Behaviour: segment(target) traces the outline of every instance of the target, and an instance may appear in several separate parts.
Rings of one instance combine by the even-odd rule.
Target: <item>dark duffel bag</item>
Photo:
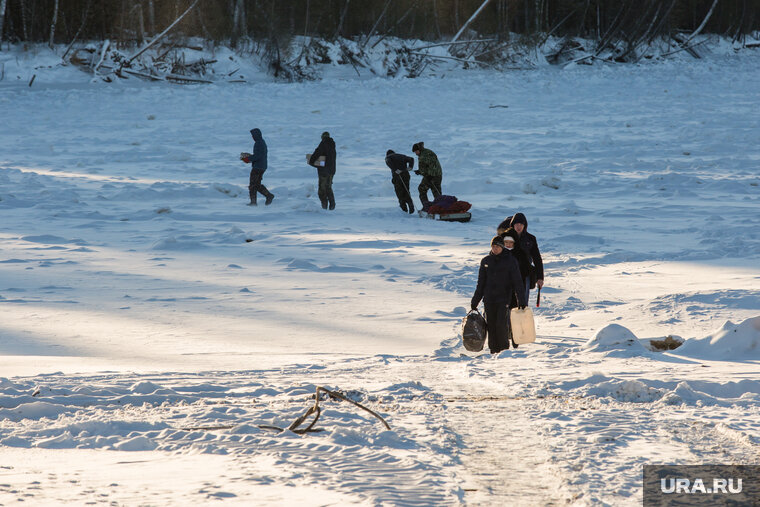
[[[466,317],[463,318],[462,327],[462,339],[465,349],[472,352],[478,352],[482,350],[487,336],[487,327],[485,319],[479,311],[475,310],[471,310]]]

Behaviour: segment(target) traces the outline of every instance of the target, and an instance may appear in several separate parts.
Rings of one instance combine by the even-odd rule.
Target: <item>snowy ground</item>
[[[736,56],[638,66],[551,68],[505,74],[470,72],[441,79],[328,81],[317,83],[182,87],[133,81],[95,84],[68,68],[49,76],[0,82],[0,502],[184,505],[220,500],[227,504],[640,505],[642,464],[760,463],[760,117],[760,54],[748,52]],[[478,264],[500,220],[516,211],[524,211],[544,253],[547,277],[536,319],[539,342],[494,357],[463,353],[458,327],[475,285]],[[419,140],[438,153],[444,169],[444,192],[474,203],[472,223],[433,223],[400,212],[382,159],[387,148],[406,153]],[[334,213],[319,208],[314,170],[302,163],[325,129],[334,134],[339,154]],[[236,157],[251,148],[249,128],[261,127],[271,154],[264,182],[277,197],[271,207],[247,208],[247,169]],[[259,425],[287,426],[312,404],[316,385],[340,391],[384,416],[391,428],[345,402],[324,400],[319,432],[303,436],[263,429]],[[646,339],[680,335],[687,343],[671,353],[650,352]]]

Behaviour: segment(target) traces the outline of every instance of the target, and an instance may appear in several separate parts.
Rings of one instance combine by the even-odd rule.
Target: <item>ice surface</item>
[[[0,82],[0,413],[0,503],[60,504],[105,501],[132,504],[188,505],[215,502],[272,505],[366,504],[641,505],[641,466],[654,463],[697,464],[723,462],[758,464],[760,383],[758,371],[760,250],[760,120],[757,113],[760,54],[729,50],[695,62],[684,58],[632,66],[595,65],[510,72],[442,72],[420,79],[326,79],[322,82],[181,87],[130,80],[107,84],[67,67],[59,67],[42,51],[5,62],[5,80]],[[477,267],[500,220],[523,210],[542,249],[547,279],[536,314],[537,342],[498,354],[466,355],[458,332],[477,279]],[[424,221],[399,211],[383,156],[388,148],[405,153],[420,139],[437,152],[444,169],[444,190],[473,203],[473,221],[466,224]],[[263,181],[277,197],[272,206],[247,207],[248,168],[236,156],[251,147],[249,128],[260,126],[269,145],[270,166]],[[328,129],[337,141],[336,211],[322,211],[316,196],[316,174],[302,160]],[[378,412],[392,428],[347,402],[323,398],[318,434],[300,435],[261,427],[287,427],[313,405],[316,386],[329,387]],[[684,346],[669,352],[650,352],[639,342],[670,335],[685,337]]]

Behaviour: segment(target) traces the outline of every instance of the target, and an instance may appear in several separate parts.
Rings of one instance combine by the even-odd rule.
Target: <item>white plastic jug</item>
[[[510,314],[513,339],[517,345],[535,342],[536,337],[534,321],[532,310],[528,307],[523,309],[513,308]]]

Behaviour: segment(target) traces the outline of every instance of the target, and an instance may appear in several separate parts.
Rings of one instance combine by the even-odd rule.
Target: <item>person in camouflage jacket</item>
[[[432,193],[434,199],[441,195],[442,169],[436,154],[432,150],[425,148],[423,142],[413,144],[412,150],[418,157],[418,169],[415,173],[421,175],[422,179],[418,187],[420,199],[423,205],[423,209],[429,207],[430,201],[427,194],[429,189]]]

